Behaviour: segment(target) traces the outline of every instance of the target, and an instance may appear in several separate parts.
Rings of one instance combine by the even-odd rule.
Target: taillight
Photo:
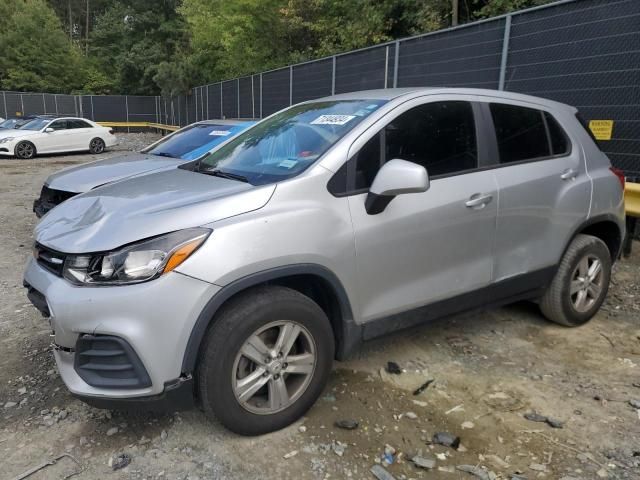
[[[610,169],[614,175],[618,178],[623,189],[625,188],[625,177],[624,172],[620,169],[614,167],[610,167]]]

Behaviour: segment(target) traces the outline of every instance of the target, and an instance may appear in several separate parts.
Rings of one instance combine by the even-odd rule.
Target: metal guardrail
[[[181,128],[180,126],[160,124],[161,123],[147,122],[95,122],[104,127],[125,128],[149,128],[167,131],[176,131]]]
[[[627,182],[625,185],[625,205],[626,215],[634,217],[640,217],[640,183],[633,183]]]

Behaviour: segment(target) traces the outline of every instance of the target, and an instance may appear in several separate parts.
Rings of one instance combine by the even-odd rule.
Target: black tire
[[[35,145],[33,143],[26,141],[20,141],[16,146],[14,151],[15,156],[20,159],[32,159],[36,156],[37,152]]]
[[[324,389],[331,371],[334,354],[334,336],[329,320],[321,308],[309,298],[294,290],[278,286],[265,286],[252,289],[230,300],[215,317],[203,341],[197,365],[197,381],[200,400],[205,412],[209,417],[216,418],[231,431],[243,435],[259,435],[284,428],[298,419],[313,405]],[[264,414],[252,412],[242,405],[234,390],[241,347],[259,330],[281,320],[296,322],[313,339],[315,351],[315,364],[313,372],[303,378],[309,379],[306,389],[300,388],[300,396],[283,410],[274,413]],[[301,376],[282,373],[282,380],[293,381]],[[258,364],[251,364],[257,370]],[[263,373],[265,378],[270,373]]]
[[[106,146],[104,141],[100,138],[96,137],[96,138],[92,139],[90,143],[89,150],[91,154],[99,154],[103,153],[106,149]]]
[[[569,327],[574,327],[582,325],[589,321],[597,312],[607,295],[611,274],[612,259],[608,248],[604,242],[596,237],[581,234],[576,236],[569,246],[562,259],[560,265],[552,282],[547,289],[540,301],[540,309],[546,318],[556,323]],[[584,277],[579,272],[580,265],[586,258],[588,267],[590,261],[597,259],[600,263],[601,272],[599,293],[591,298],[587,298],[581,311],[576,305],[579,293],[572,293],[573,281],[577,287]],[[590,290],[585,286],[584,291]]]

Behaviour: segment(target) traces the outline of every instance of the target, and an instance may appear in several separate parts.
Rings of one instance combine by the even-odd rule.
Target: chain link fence
[[[611,139],[599,143],[617,168],[622,168],[630,177],[640,177],[640,0],[562,0],[556,3],[299,64],[193,88],[188,94],[173,98],[118,96],[75,96],[2,92],[5,116],[18,112],[82,115],[97,121],[149,121],[182,126],[204,119],[225,118],[263,118],[289,105],[334,94],[360,90],[399,87],[471,87],[507,90],[548,98],[576,106],[587,120],[611,120],[614,126]]]

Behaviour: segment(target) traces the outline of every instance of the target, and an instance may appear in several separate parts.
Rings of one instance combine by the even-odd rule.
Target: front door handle
[[[570,168],[564,171],[561,176],[561,179],[566,181],[567,180],[571,180],[575,178],[578,174],[579,173],[575,170]]]
[[[491,194],[484,194],[476,193],[470,197],[468,201],[465,202],[465,206],[468,208],[479,209],[483,208],[492,201],[493,197]]]

